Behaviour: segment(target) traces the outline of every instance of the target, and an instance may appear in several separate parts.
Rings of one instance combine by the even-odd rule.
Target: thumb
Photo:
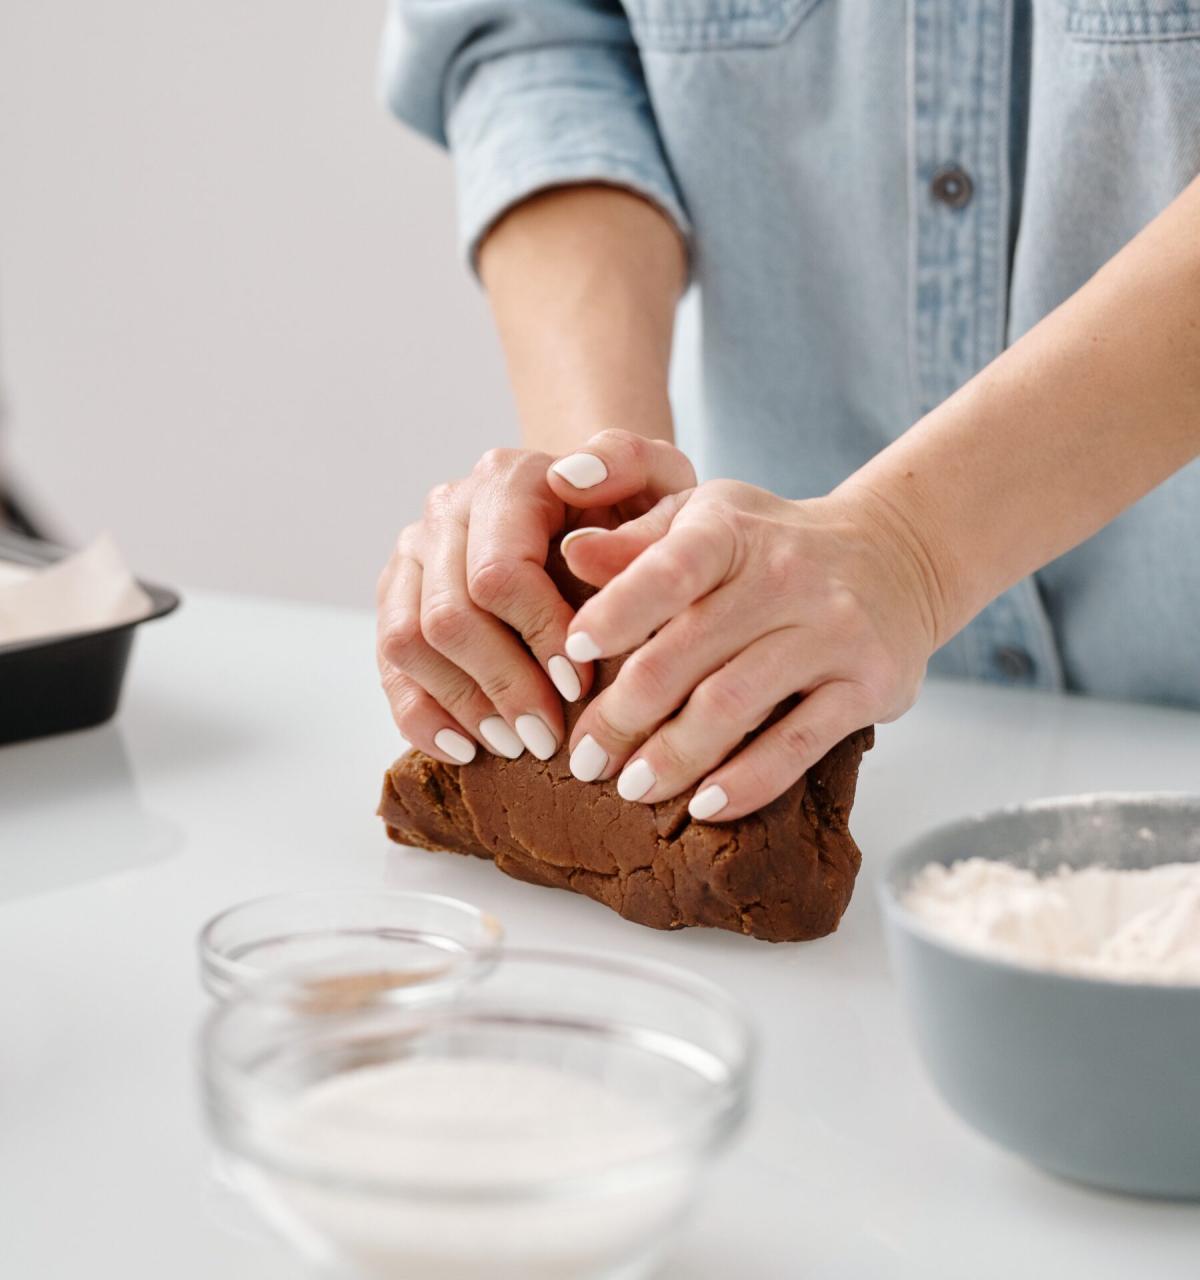
[[[602,587],[631,563],[640,553],[667,533],[676,515],[687,501],[692,489],[666,495],[648,512],[611,530],[595,527],[582,527],[569,532],[562,540],[561,551],[572,574],[593,586]]]
[[[546,478],[550,488],[565,503],[578,508],[609,507],[643,494],[651,503],[668,494],[696,485],[695,469],[685,454],[667,441],[647,438],[624,430],[606,430],[595,435],[579,450],[555,461],[548,469]]]

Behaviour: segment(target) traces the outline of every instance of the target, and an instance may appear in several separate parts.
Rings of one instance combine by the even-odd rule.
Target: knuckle
[[[468,578],[468,594],[473,601],[482,607],[494,612],[504,608],[512,603],[521,575],[519,562],[507,557],[496,555],[485,559],[471,569]]]
[[[382,630],[380,648],[382,653],[389,663],[398,668],[403,668],[409,660],[416,646],[420,644],[422,635],[420,619],[412,614],[406,613],[390,618]]]
[[[873,709],[890,704],[914,686],[913,674],[898,655],[881,647],[878,651],[863,655],[857,664],[858,670],[847,678],[843,703],[853,710],[864,709],[869,713]]]
[[[451,482],[435,484],[427,493],[424,506],[426,512],[434,513],[442,511],[452,504],[455,496],[456,486]]]
[[[856,595],[849,588],[839,585],[832,592],[822,611],[827,625],[833,633],[847,639],[863,632],[865,618],[864,611]]]
[[[519,630],[527,646],[536,653],[554,649],[561,652],[562,646],[561,635],[562,629],[559,625],[553,609],[549,607],[536,607],[521,619]]]
[[[421,529],[421,521],[414,521],[403,527],[398,535],[395,549],[397,554],[402,557],[413,555],[420,537]]]
[[[698,486],[697,494],[714,503],[720,503],[735,507],[752,487],[742,482],[729,479],[713,479]]]
[[[863,700],[874,706],[890,700],[893,692],[919,682],[923,669],[910,662],[909,658],[868,623],[856,606],[855,615],[836,634],[841,642],[841,685],[844,698],[856,701]]]
[[[539,483],[543,483],[547,467],[554,461],[554,456],[542,450],[525,449],[518,451],[513,451],[513,468],[527,477]]]
[[[377,577],[375,587],[375,600],[377,608],[382,606],[394,576],[395,570],[394,560],[389,560]]]
[[[670,700],[671,681],[670,668],[663,658],[642,647],[627,659],[618,677],[618,681],[629,698],[637,703],[661,706]]]
[[[615,699],[608,698],[603,701],[598,700],[589,707],[589,716],[592,726],[591,731],[598,740],[609,746],[620,746],[631,742],[636,735],[632,732],[632,728],[625,720],[621,712],[619,704]]]
[[[641,456],[646,443],[645,439],[635,433],[619,428],[608,428],[597,433],[590,438],[589,444],[600,446],[606,446],[625,453],[634,458]]]
[[[704,567],[705,559],[702,541],[699,537],[686,540],[682,540],[675,547],[664,547],[657,555],[658,569],[664,580],[688,599],[694,599],[699,593],[704,582]]]
[[[669,726],[657,735],[654,745],[654,755],[656,760],[662,767],[662,776],[676,778],[689,775],[695,772],[698,764],[697,758],[679,738],[677,734]]]
[[[803,553],[791,541],[771,548],[765,555],[762,566],[762,588],[764,592],[776,595],[794,591],[799,581],[804,579],[806,568],[806,562]]]
[[[676,445],[668,441],[659,439],[643,439],[642,444],[648,455],[664,460],[682,464],[682,468],[691,476],[691,482],[690,487],[695,487],[696,483],[694,466],[686,453]]]
[[[396,723],[406,733],[415,726],[418,716],[419,695],[410,683],[405,681],[396,683],[389,687],[385,683],[385,687]]]
[[[853,727],[861,727],[875,720],[886,722],[897,718],[912,706],[918,696],[925,673],[924,667],[908,663],[897,654],[882,647],[864,661],[860,673],[844,681],[842,704],[846,721],[853,721]]]
[[[877,718],[882,719],[886,716],[893,718],[903,713],[915,701],[919,686],[906,676],[902,678],[898,676],[896,682],[889,685],[886,693],[876,692],[867,685],[859,682],[852,682],[844,689],[841,705],[842,719],[847,733],[865,726]]]
[[[676,453],[684,465],[686,480],[685,488],[690,488],[695,486],[697,482],[697,478],[695,468],[691,460],[683,451],[678,449],[674,446],[669,444],[664,446]]]
[[[431,600],[423,609],[420,620],[420,629],[423,636],[438,651],[458,648],[467,640],[472,622],[470,610],[455,598],[443,597]]]
[[[506,469],[516,451],[512,449],[503,447],[492,447],[484,452],[476,464],[474,470],[478,475],[491,475]]]
[[[520,674],[509,669],[499,669],[489,673],[487,677],[481,681],[484,693],[497,707],[520,705],[522,711],[537,703],[529,697],[521,698],[516,695],[523,690]]]
[[[381,673],[381,684],[398,724],[405,716],[410,718],[415,714],[420,698],[418,689],[413,682],[394,669],[384,668]]]
[[[804,721],[791,722],[784,720],[778,727],[778,741],[780,750],[786,755],[794,759],[803,760],[807,764],[816,762],[824,752],[823,746],[814,728]]]
[[[703,681],[696,689],[692,696],[697,710],[708,722],[723,722],[740,726],[750,721],[756,708],[753,692],[745,679],[727,672],[720,672]]]
[[[737,490],[752,488],[730,481],[717,481],[701,487],[697,492],[703,496],[693,509],[691,521],[697,540],[707,547],[713,557],[723,562],[728,560],[736,547],[748,544],[755,532],[756,518],[753,513],[753,496],[740,497]]]
[[[756,807],[772,795],[780,793],[781,789],[766,761],[754,753],[746,753],[736,759],[727,780],[736,792],[741,804]]]
[[[453,674],[447,674],[437,689],[439,704],[466,724],[483,716],[471,714],[472,709],[477,707],[477,687],[471,677],[457,669]]]

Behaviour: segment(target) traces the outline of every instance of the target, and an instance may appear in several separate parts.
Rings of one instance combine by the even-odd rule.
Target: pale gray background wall
[[[76,540],[110,527],[139,571],[171,582],[365,604],[392,539],[431,483],[464,471],[485,447],[516,436],[486,304],[455,257],[450,166],[442,154],[398,126],[376,102],[373,72],[383,1],[231,0],[192,4],[147,0],[106,0],[101,4],[6,0],[0,7],[0,379],[7,406],[8,453],[65,533]]]

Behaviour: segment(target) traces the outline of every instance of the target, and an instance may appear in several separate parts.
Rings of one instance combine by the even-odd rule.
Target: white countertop
[[[392,848],[373,814],[382,773],[398,746],[373,673],[371,619],[364,613],[198,595],[176,616],[141,631],[118,720],[102,729],[0,750],[0,937],[4,1022],[0,1038],[0,1274],[9,1279],[262,1280],[297,1276],[299,1268],[210,1183],[193,1070],[194,1031],[208,1004],[196,981],[193,938],[214,911],[253,895],[302,887],[383,883],[462,896],[498,914],[514,943],[617,949],[677,962],[726,985],[753,1014],[763,1035],[763,1058],[749,1131],[715,1174],[689,1233],[665,1274],[682,1280],[826,1278],[952,1280],[1054,1275],[1102,1280],[1190,1280],[1200,1273],[1200,1208],[1104,1196],[1049,1178],[976,1137],[932,1093],[903,1026],[886,964],[873,888],[880,865],[901,842],[934,823],[1002,803],[1075,790],[1200,789],[1200,715],[952,684],[931,684],[910,716],[881,732],[865,763],[852,825],[865,859],[854,901],[837,935],[812,945],[774,946],[708,930],[663,935],[629,923],[586,899],[514,882],[478,860]]]

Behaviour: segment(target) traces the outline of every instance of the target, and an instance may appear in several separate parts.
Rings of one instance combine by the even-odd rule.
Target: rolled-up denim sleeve
[[[571,183],[602,182],[631,189],[661,207],[687,240],[691,228],[661,143],[630,27],[617,0],[390,0],[380,65],[383,93],[392,111],[412,127],[451,149],[457,170],[459,240],[470,264],[487,230],[511,206],[539,190]]]

